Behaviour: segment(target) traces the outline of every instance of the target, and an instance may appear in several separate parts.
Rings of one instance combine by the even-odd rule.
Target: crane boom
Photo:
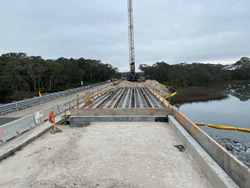
[[[128,31],[129,47],[129,57],[130,73],[130,80],[134,80],[136,79],[135,68],[135,60],[134,43],[134,33],[133,16],[133,9],[132,0],[128,0]]]

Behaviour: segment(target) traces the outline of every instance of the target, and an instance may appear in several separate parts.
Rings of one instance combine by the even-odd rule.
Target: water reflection
[[[213,101],[188,103],[178,106],[179,110],[194,122],[200,122],[209,123],[217,125],[230,126],[246,128],[250,128],[250,83],[244,83],[242,84],[229,84],[217,85],[209,86],[209,88],[229,95],[227,99]],[[244,142],[246,145],[250,146],[250,134],[245,132],[234,131],[222,130],[215,129],[208,127],[200,127],[210,135],[222,137],[226,137],[240,142]]]
[[[222,84],[206,86],[207,88],[215,90],[224,94],[229,94],[238,98],[242,101],[246,101],[250,99],[250,82],[245,82],[247,83],[227,84]]]

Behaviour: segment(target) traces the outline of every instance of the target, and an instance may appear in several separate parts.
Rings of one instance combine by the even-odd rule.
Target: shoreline
[[[250,168],[250,147],[248,147],[242,143],[235,140],[233,140],[229,138],[224,138],[216,136],[210,135],[213,139],[226,149],[238,159],[242,162],[249,168]]]
[[[211,84],[211,83],[201,86],[191,86],[183,88],[184,87],[177,88],[177,93],[179,90],[179,97],[178,94],[171,98],[171,104],[178,106],[186,103],[190,103],[217,100],[221,100],[228,97],[229,95],[224,94],[223,98],[223,94],[218,92],[214,90],[205,88],[205,87],[209,85],[213,86],[223,84],[235,84],[246,83],[250,81],[248,80],[244,80],[246,81],[238,81],[223,83],[215,83]],[[242,139],[232,138],[226,134],[222,135],[218,135],[215,133],[210,133],[206,131],[204,131],[208,134],[218,143],[239,160],[249,168],[250,168],[250,145],[245,142]],[[208,91],[206,92],[203,91]],[[220,97],[221,94],[221,99]]]
[[[205,88],[201,87],[190,86],[188,87],[176,89],[177,90],[177,94],[173,97],[171,99],[171,103],[174,105],[179,105],[185,103],[200,102],[204,102],[212,100],[219,100],[224,99],[228,97],[228,95],[223,94],[210,89]]]

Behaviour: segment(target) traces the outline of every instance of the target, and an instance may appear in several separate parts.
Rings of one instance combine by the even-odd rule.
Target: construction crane
[[[134,43],[134,34],[133,17],[133,9],[132,0],[128,0],[128,31],[129,47],[129,57],[130,73],[130,81],[136,81],[135,64],[135,60]]]

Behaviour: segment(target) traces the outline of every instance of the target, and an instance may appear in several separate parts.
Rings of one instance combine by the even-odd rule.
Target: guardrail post
[[[66,112],[67,110],[65,106],[64,111],[64,116],[66,116]],[[66,104],[67,104],[67,103],[66,102]],[[65,105],[65,104],[64,103],[64,105]]]
[[[54,131],[56,131],[56,126],[55,117],[55,113],[53,108],[52,112],[53,110],[53,119],[54,127]]]
[[[77,107],[79,110],[79,93],[77,96]]]

